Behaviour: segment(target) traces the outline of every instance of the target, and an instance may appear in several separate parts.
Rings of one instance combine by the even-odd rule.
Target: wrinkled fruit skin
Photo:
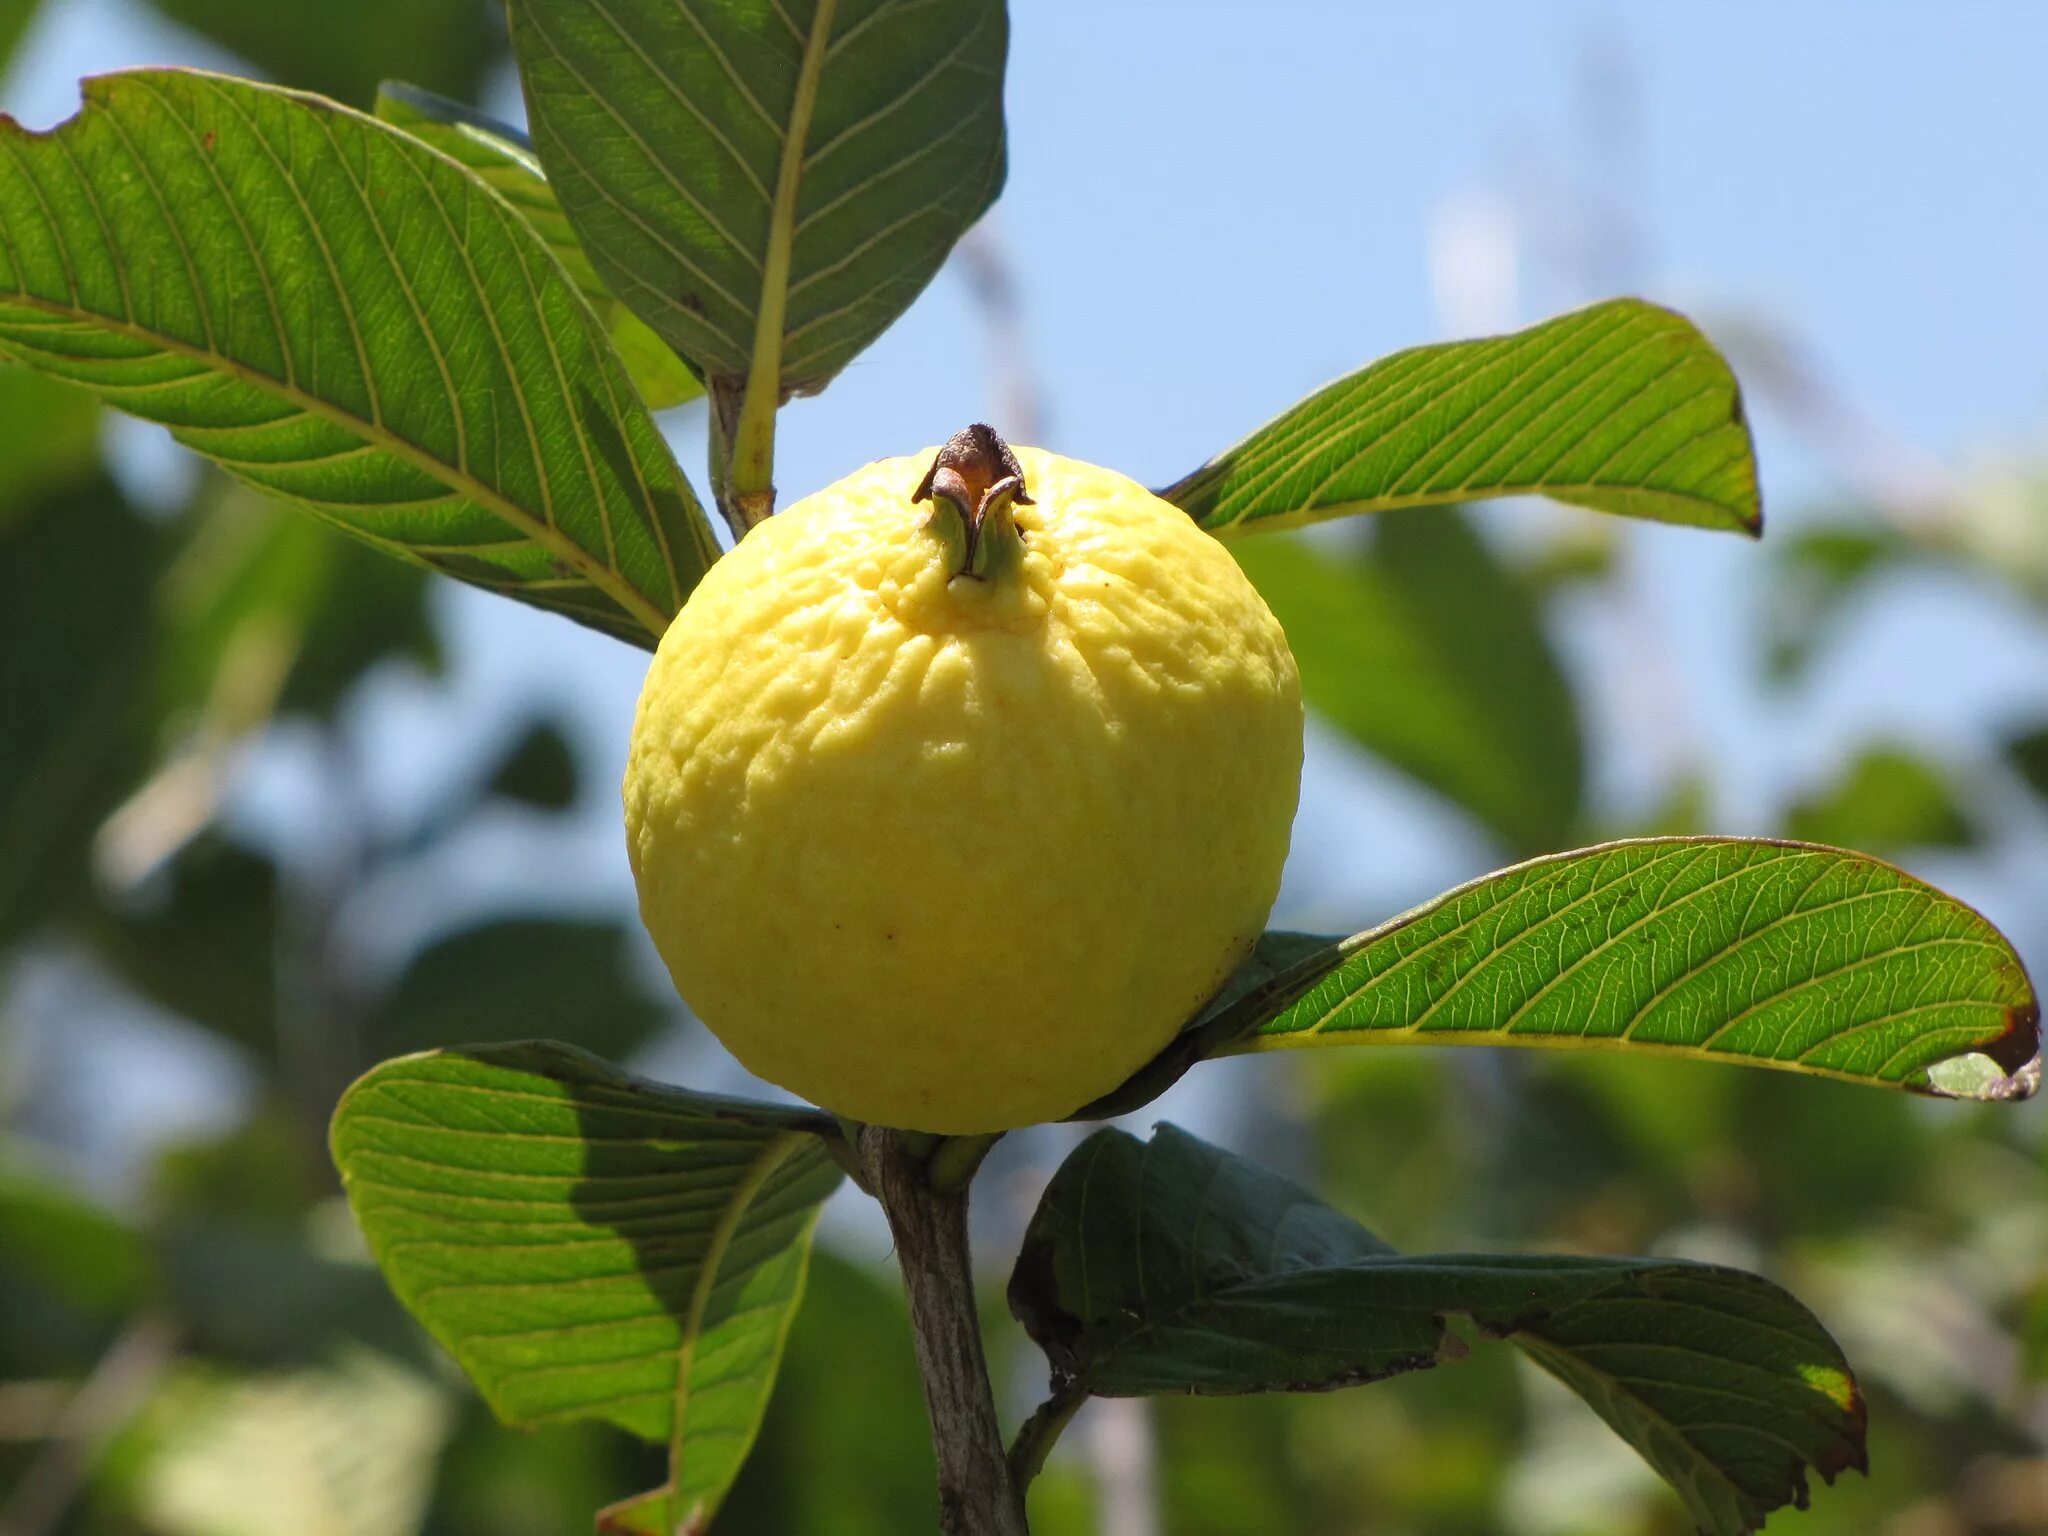
[[[986,1133],[1062,1118],[1115,1086],[1157,1052],[1250,951],[1275,897],[1298,794],[1303,732],[1298,676],[1281,628],[1224,548],[1178,510],[1119,474],[1037,450],[1016,449],[1036,504],[1015,509],[1026,556],[994,581],[952,575],[931,504],[910,501],[932,454],[879,461],[757,526],[704,578],[661,642],[640,700],[624,787],[628,842],[644,920],[683,998],[750,1071],[858,1121],[945,1134]]]

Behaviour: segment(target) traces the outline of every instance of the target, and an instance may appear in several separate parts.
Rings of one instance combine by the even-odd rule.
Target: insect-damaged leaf
[[[0,119],[0,351],[153,421],[254,486],[293,501],[383,550],[561,613],[651,648],[717,551],[703,513],[588,307],[532,228],[474,175],[400,131],[316,97],[191,72],[150,70],[85,81],[83,111],[47,134]]]

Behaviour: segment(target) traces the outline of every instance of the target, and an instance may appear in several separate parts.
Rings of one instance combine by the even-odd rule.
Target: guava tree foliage
[[[707,503],[739,534],[772,514],[778,408],[826,385],[913,300],[1003,184],[1002,0],[509,0],[509,36],[526,92],[532,139],[412,87],[387,87],[370,116],[319,97],[199,73],[149,70],[88,80],[81,114],[46,134],[0,120],[0,352],[156,423],[230,474],[390,554],[651,648],[718,553]],[[800,1298],[819,1206],[846,1177],[884,1200],[906,1270],[950,1530],[1021,1533],[1025,1491],[1063,1425],[1090,1395],[1319,1391],[1455,1362],[1470,1343],[1519,1349],[1573,1390],[1668,1479],[1702,1531],[1735,1536],[1865,1457],[1863,1396],[1822,1323],[1765,1278],[1672,1259],[1398,1252],[1306,1190],[1166,1125],[1145,1141],[1108,1129],[1084,1141],[1047,1188],[1009,1282],[1011,1309],[1050,1362],[1050,1397],[1001,1450],[963,1265],[965,1193],[988,1142],[882,1133],[806,1109],[731,1100],[638,1080],[573,1046],[538,1042],[427,1051],[378,1066],[342,1098],[332,1141],[355,1211],[391,1286],[508,1423],[600,1418],[668,1448],[669,1480],[602,1513],[606,1530],[676,1534],[705,1528],[754,1441]],[[1438,1043],[1677,1054],[1965,1099],[2024,1099],[2038,1083],[2038,1000],[2011,944],[1968,907],[1877,859],[1815,844],[1669,837],[1534,857],[1350,938],[1276,932],[1159,1058],[1080,1117],[1127,1113],[1214,1058],[1282,1048]],[[1340,637],[1388,637],[1360,666],[1431,665],[1359,606],[1404,603],[1402,541],[1464,537],[1449,508],[1486,497],[1538,494],[1593,511],[1754,535],[1762,528],[1753,449],[1733,373],[1689,321],[1621,298],[1500,338],[1416,348],[1371,364],[1303,401],[1161,492],[1275,583],[1313,705]],[[1367,582],[1337,581],[1305,547],[1253,536],[1339,515],[1407,512]],[[1461,794],[1511,844],[1537,851],[1572,817],[1571,793],[1504,770]],[[1424,771],[1474,722],[1444,714],[1360,725],[1389,760]],[[712,421],[706,497],[676,463],[652,412],[703,395]],[[1448,647],[1483,642],[1489,617],[1467,591],[1432,608],[1470,616]]]

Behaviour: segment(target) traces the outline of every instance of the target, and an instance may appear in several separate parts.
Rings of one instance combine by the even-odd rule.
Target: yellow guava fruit
[[[1298,795],[1304,729],[1297,671],[1279,624],[1224,548],[1180,511],[1118,473],[1002,440],[978,425],[933,452],[874,463],[753,528],[700,582],[662,640],[640,697],[624,784],[626,824],[643,919],[684,1000],[750,1071],[824,1107],[864,1122],[945,1134],[987,1133],[1064,1117],[1117,1085],[1161,1048],[1250,952],[1275,897]]]

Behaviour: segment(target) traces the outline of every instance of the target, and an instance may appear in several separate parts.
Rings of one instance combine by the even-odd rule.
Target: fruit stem
[[[986,581],[996,579],[1022,555],[1022,538],[1014,522],[1013,507],[1034,504],[1015,454],[992,427],[976,422],[953,436],[940,450],[912,497],[913,504],[932,500],[935,508],[929,524],[949,546],[955,575]]]
[[[947,1536],[1028,1536],[1021,1491],[1013,1480],[1000,1434],[977,1314],[967,1230],[967,1189],[933,1189],[920,1159],[894,1131],[871,1126],[860,1131],[861,1160],[889,1222],[905,1284],[913,1336],[938,1463],[941,1531]]]

